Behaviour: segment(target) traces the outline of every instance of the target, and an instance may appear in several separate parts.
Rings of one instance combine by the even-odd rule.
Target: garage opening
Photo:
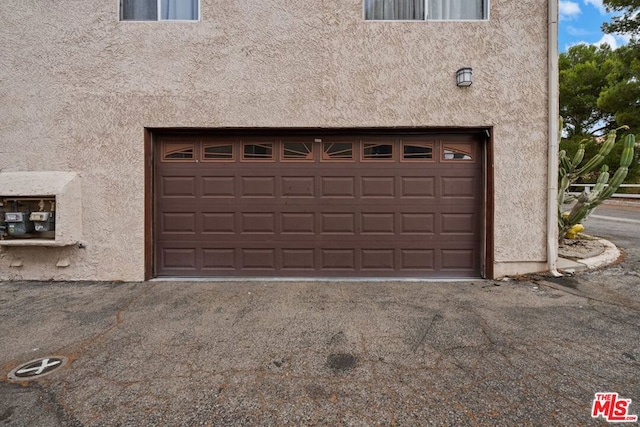
[[[250,277],[382,277],[461,278],[480,277],[483,260],[484,188],[483,136],[477,132],[460,133],[376,132],[281,131],[208,133],[202,132],[163,132],[154,134],[153,268],[155,277]]]

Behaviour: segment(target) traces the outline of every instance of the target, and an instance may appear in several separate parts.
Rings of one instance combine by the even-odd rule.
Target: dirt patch
[[[330,354],[327,359],[327,366],[336,371],[348,371],[353,369],[357,364],[357,358],[350,354],[346,354],[340,353],[338,354]]]
[[[594,257],[602,254],[606,247],[598,240],[594,238],[589,238],[585,236],[580,236],[576,239],[565,239],[564,243],[559,246],[559,256],[567,259],[574,260],[574,261]]]

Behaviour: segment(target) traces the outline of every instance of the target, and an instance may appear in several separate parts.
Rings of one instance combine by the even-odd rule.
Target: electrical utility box
[[[55,238],[55,230],[56,204],[55,197],[46,197],[6,197],[0,199],[0,240],[27,239],[43,239],[47,240]]]

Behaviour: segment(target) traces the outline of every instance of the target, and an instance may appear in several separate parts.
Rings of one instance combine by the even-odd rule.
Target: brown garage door
[[[156,276],[366,277],[479,277],[481,267],[481,236],[483,201],[481,146],[477,138],[457,135],[312,135],[251,137],[241,136],[176,135],[157,135],[155,192],[154,263]]]

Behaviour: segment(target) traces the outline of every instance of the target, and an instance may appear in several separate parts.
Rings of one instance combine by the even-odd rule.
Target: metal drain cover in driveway
[[[50,357],[36,359],[28,362],[12,370],[7,376],[9,380],[18,381],[26,381],[40,378],[67,364],[68,362],[68,358],[61,356],[48,356]]]

